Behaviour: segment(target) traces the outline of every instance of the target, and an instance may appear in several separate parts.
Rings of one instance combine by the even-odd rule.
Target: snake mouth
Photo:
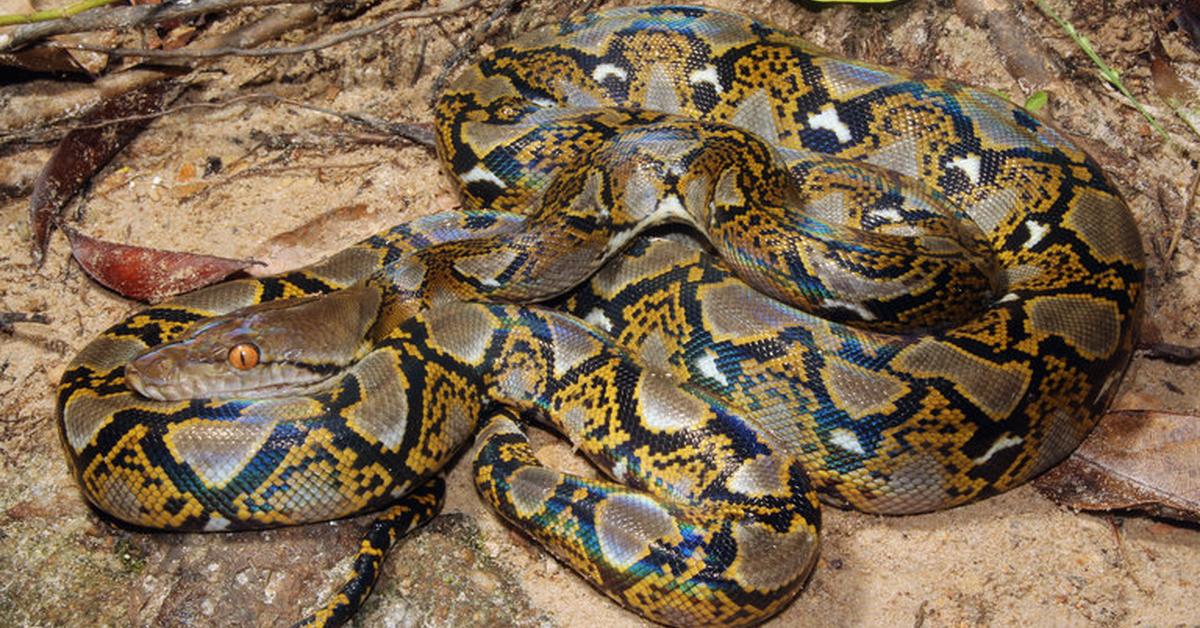
[[[295,373],[281,373],[286,369],[264,368],[253,376],[225,374],[209,374],[204,377],[189,377],[181,375],[177,369],[155,365],[140,365],[138,359],[126,364],[124,371],[125,382],[132,391],[148,399],[159,401],[178,401],[207,398],[228,399],[262,399],[283,397],[317,392],[326,387],[332,378],[328,375],[320,376],[313,374],[301,380],[294,377]]]

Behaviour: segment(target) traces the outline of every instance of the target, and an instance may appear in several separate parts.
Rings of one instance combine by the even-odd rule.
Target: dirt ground
[[[268,261],[267,272],[309,263],[387,225],[458,205],[431,152],[401,141],[378,141],[334,118],[291,105],[235,97],[264,92],[343,112],[364,112],[393,121],[429,121],[432,81],[466,34],[500,3],[490,0],[460,15],[406,25],[316,52],[287,57],[222,59],[191,75],[184,103],[224,103],[219,106],[182,109],[156,121],[97,176],[83,199],[68,210],[88,234],[115,241]],[[59,626],[283,625],[296,620],[332,590],[345,571],[366,518],[257,533],[167,534],[129,530],[103,521],[85,504],[67,468],[54,423],[54,390],[68,360],[100,331],[138,306],[91,282],[70,260],[66,240],[57,234],[41,269],[30,263],[27,211],[29,189],[52,145],[8,143],[0,157],[0,311],[43,312],[51,323],[18,325],[14,336],[0,336],[0,619],[6,625]],[[1200,530],[1141,517],[1081,515],[1056,506],[1029,486],[981,503],[929,515],[889,518],[826,509],[821,559],[807,590],[771,626],[999,625],[1200,626]],[[1151,286],[1145,334],[1184,345],[1200,344],[1200,236],[1191,207],[1200,145],[1152,94],[1147,52],[1158,14],[1140,0],[1050,2],[1084,34],[1168,128],[1177,144],[1168,146],[1114,90],[1103,85],[1087,58],[1033,4],[916,0],[876,9],[846,6],[822,9],[779,0],[717,0],[701,3],[755,15],[844,55],[953,77],[999,90],[1019,102],[1040,88],[1051,96],[1042,116],[1080,140],[1110,173],[1134,209],[1149,256]],[[378,590],[356,622],[361,626],[637,625],[643,622],[599,594],[485,509],[471,487],[467,464],[452,473],[446,514],[401,544],[390,556]],[[1116,404],[1122,408],[1200,412],[1199,368],[1136,358]],[[1046,75],[1023,73],[996,24],[971,20],[970,5],[1001,4],[1045,49]],[[505,18],[483,47],[573,10],[572,3],[531,0]],[[1200,58],[1182,33],[1170,32],[1163,45],[1192,90],[1200,78]],[[387,2],[349,24],[327,22],[283,37],[289,44],[364,23],[384,10],[415,2]],[[576,464],[568,448],[541,436],[542,458],[552,464]],[[210,28],[230,28],[270,8],[218,19]],[[22,93],[0,86],[0,107],[19,107]],[[224,167],[209,176],[191,175],[216,160]]]

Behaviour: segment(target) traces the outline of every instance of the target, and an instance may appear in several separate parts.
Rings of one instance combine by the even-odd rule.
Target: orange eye
[[[245,370],[255,367],[259,362],[259,349],[253,344],[247,343],[243,343],[235,346],[229,351],[227,359],[230,364],[235,368],[241,370]]]

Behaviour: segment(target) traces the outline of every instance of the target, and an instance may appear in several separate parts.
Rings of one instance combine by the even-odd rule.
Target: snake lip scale
[[[524,35],[478,61],[440,96],[434,116],[440,158],[471,210],[431,215],[395,226],[312,266],[270,277],[229,281],[131,315],[95,338],[67,365],[57,393],[61,442],[83,493],[95,507],[129,524],[171,530],[236,530],[309,523],[378,510],[343,586],[301,623],[338,625],[353,616],[374,587],[387,549],[442,507],[444,467],[470,444],[474,484],[489,505],[608,596],[652,621],[673,625],[758,624],[780,611],[805,585],[819,550],[820,502],[874,513],[911,514],[965,504],[1017,486],[1058,462],[1075,448],[1109,405],[1132,352],[1144,280],[1144,254],[1132,213],[1089,155],[1031,115],[985,90],[842,59],[750,18],[699,7],[628,7],[575,18]],[[540,423],[571,441],[605,476],[591,480],[541,466],[519,423]],[[645,236],[648,227],[682,222],[692,235]]]

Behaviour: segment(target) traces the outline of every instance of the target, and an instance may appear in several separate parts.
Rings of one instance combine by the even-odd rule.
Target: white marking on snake
[[[506,184],[492,172],[481,165],[477,165],[460,177],[465,183],[469,183],[483,181],[490,182],[501,188],[507,188]]]
[[[612,324],[610,320],[600,308],[595,308],[588,313],[584,320],[588,323],[609,332],[612,328]]]
[[[872,212],[872,215],[891,222],[898,223],[903,222],[903,217],[896,209],[885,209]]]
[[[745,495],[758,497],[767,495],[784,493],[787,489],[786,483],[781,480],[781,473],[789,462],[777,455],[765,455],[741,464],[730,477],[728,484],[730,490]]]
[[[1020,297],[1014,293],[1008,293],[996,301],[998,303],[1010,302],[1019,300]]]
[[[1031,249],[1049,232],[1049,227],[1032,220],[1027,220],[1025,224],[1030,233],[1029,239],[1023,246],[1027,249]]]
[[[830,442],[841,449],[863,455],[867,455],[865,450],[856,436],[853,432],[845,428],[836,428],[830,432]]]
[[[809,117],[808,123],[811,128],[828,130],[834,133],[839,143],[845,144],[850,142],[853,138],[850,128],[842,122],[834,106],[832,105],[826,105],[819,114],[814,114]]]
[[[655,223],[663,222],[673,219],[678,219],[687,223],[691,224],[695,222],[691,216],[684,207],[678,195],[674,194],[670,194],[661,200],[658,204],[655,210]]]
[[[843,309],[853,311],[859,316],[860,320],[869,321],[876,319],[875,315],[859,304],[835,299],[826,299],[821,302],[822,308],[829,309]]]
[[[511,478],[509,494],[516,513],[521,517],[529,517],[540,512],[547,506],[547,502],[553,495],[560,480],[560,474],[550,469],[543,467],[522,467],[515,472]]]
[[[978,184],[980,180],[981,161],[978,155],[969,155],[968,156],[959,158],[948,163],[949,167],[957,168],[962,171],[973,185]]]
[[[723,386],[727,386],[729,382],[725,375],[721,372],[716,362],[715,356],[710,352],[706,350],[705,353],[698,358],[695,363],[701,374],[720,383]]]
[[[596,66],[593,72],[592,78],[598,83],[603,83],[608,77],[614,77],[623,82],[628,79],[628,73],[622,68],[610,63],[601,63]]]
[[[628,461],[624,458],[622,458],[613,466],[610,473],[611,473],[612,478],[618,482],[623,483],[626,481],[626,475],[628,472]]]
[[[203,529],[208,532],[216,532],[228,530],[231,523],[229,520],[214,514],[206,523]]]
[[[1005,435],[995,441],[986,453],[972,461],[981,466],[999,452],[1021,444],[1024,438],[1010,435]]]
[[[700,69],[694,70],[689,76],[689,83],[695,85],[704,84],[708,84],[712,85],[717,93],[722,93],[723,89],[720,83],[716,67],[710,64]]]
[[[587,108],[600,106],[600,101],[582,87],[567,80],[559,79],[557,82],[560,97],[565,99],[567,106],[574,108]]]

